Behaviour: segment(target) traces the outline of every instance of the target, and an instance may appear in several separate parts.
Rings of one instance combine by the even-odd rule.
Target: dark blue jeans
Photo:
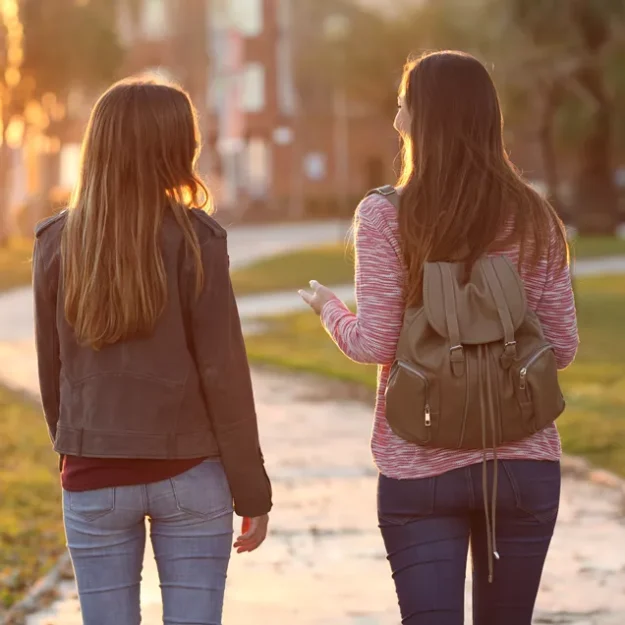
[[[400,480],[379,476],[378,509],[379,521],[393,575],[404,625],[462,625],[464,621],[465,578],[468,549],[471,544],[473,568],[473,625],[530,625],[544,564],[558,513],[561,480],[559,463],[522,460],[500,460],[497,496],[496,532],[499,560],[495,561],[493,583],[488,582],[488,546],[484,508],[481,464],[455,470],[433,478]],[[493,463],[487,465],[490,499],[493,475]]]

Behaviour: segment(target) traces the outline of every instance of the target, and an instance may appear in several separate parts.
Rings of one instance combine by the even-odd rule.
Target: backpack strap
[[[439,263],[442,279],[444,307],[447,328],[451,345],[450,350],[450,359],[452,370],[455,376],[460,377],[464,375],[465,371],[465,364],[464,349],[461,342],[454,286],[454,278],[448,263]]]
[[[490,260],[483,263],[483,269],[487,284],[492,294],[497,309],[498,315],[504,331],[504,352],[502,355],[502,366],[507,369],[511,365],[517,354],[515,336],[515,330],[510,311],[501,284]]]
[[[366,197],[377,194],[382,196],[386,198],[396,209],[399,209],[399,196],[395,187],[391,185],[385,185],[371,190],[364,196]]]

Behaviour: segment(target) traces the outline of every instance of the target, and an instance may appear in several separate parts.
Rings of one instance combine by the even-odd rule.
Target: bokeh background
[[[189,90],[199,110],[205,143],[200,168],[212,185],[217,205],[238,221],[349,215],[363,189],[394,181],[397,140],[391,128],[399,76],[406,57],[429,49],[457,48],[473,52],[489,65],[500,89],[506,115],[508,145],[512,159],[559,208],[566,219],[586,232],[614,233],[625,217],[621,198],[625,182],[625,3],[617,0],[281,0],[3,0],[0,4],[0,139],[0,242],[16,231],[26,235],[39,218],[64,202],[76,179],[82,130],[95,98],[114,79],[146,71],[175,80]]]
[[[315,277],[353,305],[353,256],[344,243],[354,209],[366,190],[395,180],[400,167],[398,138],[392,128],[399,80],[406,57],[442,47],[474,52],[488,66],[500,91],[506,122],[506,142],[512,160],[539,191],[548,197],[569,227],[581,339],[577,362],[560,377],[569,408],[558,422],[567,459],[561,518],[539,598],[537,622],[577,625],[623,625],[625,614],[625,331],[625,0],[0,0],[0,624],[77,625],[81,622],[64,548],[58,468],[39,409],[30,284],[33,228],[38,221],[62,209],[77,179],[81,138],[94,100],[113,80],[145,73],[176,81],[189,91],[198,110],[204,143],[199,166],[213,193],[217,219],[228,228],[232,276],[252,362],[263,444],[277,500],[268,546],[252,558],[233,562],[226,622],[232,625],[249,622],[308,625],[389,625],[398,621],[393,592],[375,522],[375,471],[367,450],[376,368],[355,365],[340,354],[295,292]],[[157,571],[148,553],[144,573],[144,623],[161,623]],[[44,576],[49,581],[32,594],[33,584]]]

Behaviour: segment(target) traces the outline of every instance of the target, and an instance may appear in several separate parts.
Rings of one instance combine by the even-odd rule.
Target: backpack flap
[[[452,347],[485,344],[504,340],[510,344],[514,344],[514,333],[524,321],[527,305],[524,288],[518,274],[508,259],[502,256],[480,259],[474,264],[469,281],[464,283],[464,264],[432,262],[424,264],[424,310],[429,324],[440,337],[448,339]]]

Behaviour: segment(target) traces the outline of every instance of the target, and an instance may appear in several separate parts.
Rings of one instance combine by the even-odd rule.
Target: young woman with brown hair
[[[313,281],[313,293],[301,292],[340,349],[354,361],[380,365],[372,448],[380,474],[378,497],[379,522],[392,569],[404,625],[462,625],[464,617],[465,571],[469,544],[472,548],[474,625],[529,625],[558,511],[560,488],[560,439],[553,424],[526,438],[491,449],[441,449],[409,442],[392,431],[386,416],[386,393],[407,306],[418,307],[423,300],[425,262],[461,262],[471,269],[481,257],[503,255],[520,271],[528,308],[535,313],[560,369],[572,363],[578,343],[576,318],[564,228],[551,207],[520,176],[509,161],[504,148],[501,110],[495,87],[485,67],[470,55],[454,52],[431,53],[407,64],[399,94],[399,111],[394,125],[404,141],[404,169],[396,190],[370,195],[359,204],[355,217],[357,315],[353,313],[326,288]],[[495,490],[496,509],[491,520],[483,479],[487,476],[487,487]],[[496,521],[497,549],[488,521]],[[387,197],[399,193],[398,210]],[[497,485],[497,458],[503,469]]]
[[[250,525],[234,544],[240,553],[256,549],[265,539],[272,491],[261,454],[249,369],[230,278],[225,231],[203,210],[210,196],[194,169],[200,145],[196,116],[187,94],[177,87],[144,80],[127,80],[113,86],[98,100],[84,138],[80,180],[68,210],[38,225],[33,259],[36,335],[42,403],[54,449],[61,455],[64,519],[85,625],[140,624],[139,590],[145,541],[145,516],[151,521],[151,538],[160,576],[165,624],[174,625],[185,623],[220,624],[233,529],[233,507]]]

